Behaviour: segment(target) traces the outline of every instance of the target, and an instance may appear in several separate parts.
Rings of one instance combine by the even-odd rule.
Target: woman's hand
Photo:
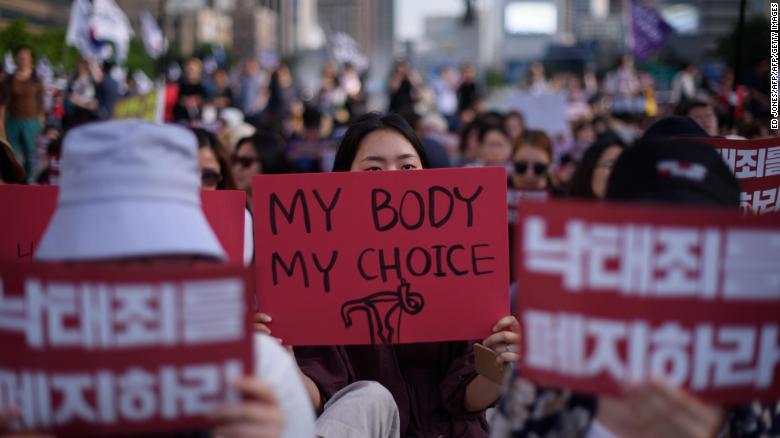
[[[697,438],[710,438],[717,435],[723,420],[723,412],[721,408],[707,404],[690,395],[683,390],[659,381],[652,380],[628,387],[623,398],[617,399],[603,396],[599,399],[597,421],[612,433],[620,437],[646,437],[667,436]]]
[[[515,363],[520,360],[519,350],[520,334],[520,328],[519,323],[514,316],[505,316],[498,321],[492,329],[494,334],[483,340],[483,345],[495,351],[498,355],[496,361],[498,365]]]
[[[27,432],[11,432],[10,427],[12,422],[20,416],[19,411],[14,408],[5,408],[0,410],[0,438],[47,438],[51,437],[50,435]]]
[[[255,331],[261,332],[267,335],[271,335],[271,331],[267,324],[272,323],[272,318],[268,315],[264,313],[260,312],[256,312],[253,317],[254,327]]]
[[[269,386],[255,378],[247,377],[237,382],[235,386],[241,393],[244,399],[241,403],[227,404],[218,407],[210,416],[210,420],[214,423],[213,436],[220,438],[276,438],[280,436],[283,430],[284,422],[282,411]]]

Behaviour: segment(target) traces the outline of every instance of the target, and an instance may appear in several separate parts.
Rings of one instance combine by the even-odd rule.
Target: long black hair
[[[269,131],[260,130],[251,136],[240,139],[236,145],[236,150],[246,143],[253,147],[256,153],[259,158],[263,174],[282,174],[291,172],[292,168],[286,157],[286,145],[283,139],[277,133]]]
[[[407,122],[400,116],[394,113],[386,114],[371,112],[359,117],[351,124],[342,140],[336,155],[333,168],[333,172],[341,172],[350,171],[353,162],[358,152],[362,140],[370,133],[380,130],[388,130],[397,132],[405,138],[413,147],[419,156],[423,168],[429,168],[428,160],[422,143]]]
[[[604,135],[598,139],[595,143],[586,150],[581,161],[577,166],[572,176],[569,186],[570,188],[569,195],[576,198],[591,199],[597,199],[592,188],[592,178],[597,164],[600,158],[609,147],[616,146],[625,149],[626,145],[620,138],[615,135]]]

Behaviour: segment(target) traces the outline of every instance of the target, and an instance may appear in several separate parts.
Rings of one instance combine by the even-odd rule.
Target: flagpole
[[[734,97],[734,102],[730,104],[729,125],[733,130],[736,126],[736,108],[738,97],[737,93],[739,84],[741,80],[742,49],[744,36],[744,28],[746,4],[746,0],[741,0],[740,5],[740,9],[739,20],[737,26],[734,72],[733,79],[732,90]]]

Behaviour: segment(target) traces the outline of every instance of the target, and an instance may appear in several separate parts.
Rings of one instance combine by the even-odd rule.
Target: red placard
[[[238,190],[201,190],[202,205],[205,216],[217,236],[231,263],[244,264],[244,229],[246,201],[246,193]]]
[[[7,206],[0,217],[0,228],[7,231],[0,234],[0,261],[32,261],[32,256],[56,208],[58,187],[52,186],[0,185],[0,205]],[[202,190],[201,195],[204,214],[226,252],[231,263],[243,264],[244,214],[246,196],[243,191],[229,190],[212,191]]]
[[[486,336],[499,318],[508,313],[508,254],[505,170],[499,168],[256,176],[253,180],[256,273],[260,309],[273,317],[272,333],[292,345],[330,345],[425,342],[476,339]]]
[[[778,214],[780,210],[780,138],[774,138],[759,140],[736,140],[717,138],[700,138],[699,140],[712,144],[719,152],[739,181],[741,188],[741,205],[744,211],[759,215],[770,214]]]
[[[780,225],[769,217],[742,217],[738,212],[703,208],[658,207],[555,201],[544,203],[522,203],[516,250],[519,276],[517,316],[522,325],[521,374],[542,384],[596,393],[618,393],[619,382],[657,376],[715,402],[746,402],[756,398],[775,401],[780,395]]]
[[[0,247],[0,261],[32,261],[32,256],[55,210],[58,191],[58,187],[50,186],[33,186],[8,184],[0,186],[0,205],[3,211],[0,215]]]
[[[238,266],[201,267],[184,269],[138,267],[108,268],[91,265],[60,266],[34,263],[0,264],[0,344],[4,353],[0,356],[0,410],[13,406],[20,410],[21,420],[14,423],[13,428],[48,431],[60,436],[111,436],[152,431],[188,430],[207,427],[206,415],[219,404],[238,400],[238,394],[228,387],[234,378],[252,373],[251,272]]]

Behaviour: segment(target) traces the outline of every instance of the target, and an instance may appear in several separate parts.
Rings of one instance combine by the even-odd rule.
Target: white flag
[[[75,0],[72,5],[66,37],[66,44],[77,48],[82,56],[86,59],[91,60],[103,60],[110,56],[110,47],[103,42],[96,41],[92,35],[90,23],[92,15],[92,5],[89,0]]]
[[[6,52],[4,56],[4,70],[6,74],[11,75],[15,72],[16,68],[15,62],[11,52]]]
[[[114,0],[94,0],[93,9],[90,23],[90,27],[95,39],[99,41],[108,41],[113,43],[116,51],[116,59],[120,64],[126,60],[129,47],[130,38],[133,32],[128,19],[119,7]]]
[[[143,11],[140,15],[140,20],[141,36],[146,52],[154,59],[156,59],[164,53],[167,47],[167,43],[161,30],[153,16],[148,11]]]
[[[335,32],[328,35],[329,43],[332,53],[333,58],[340,63],[350,63],[356,67],[359,71],[365,70],[368,66],[368,59],[361,51],[357,43],[352,36],[343,32]]]

